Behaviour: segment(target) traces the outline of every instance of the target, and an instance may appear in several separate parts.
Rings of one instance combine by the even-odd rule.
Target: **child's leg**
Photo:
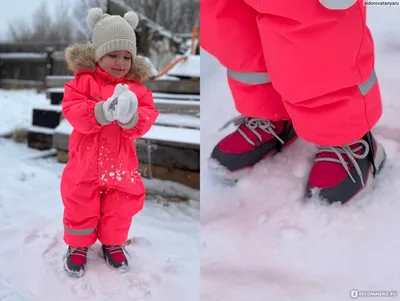
[[[228,81],[237,110],[244,116],[263,118],[273,121],[290,119],[289,118],[281,98],[272,85],[269,79],[262,49],[260,37],[257,26],[256,20],[257,12],[241,0],[203,0],[201,4],[201,23],[202,29],[201,46],[207,51],[218,59],[228,70]]]
[[[318,0],[312,1],[295,0],[289,1],[265,1],[245,0],[258,11],[257,22],[270,76],[275,87],[283,98],[287,110],[293,121],[296,132],[304,139],[315,144],[333,146],[347,144],[363,137],[378,121],[382,112],[380,92],[374,70],[374,50],[372,37],[366,25],[366,8],[361,0],[347,10],[330,10],[321,5]]]
[[[133,195],[114,190],[105,191],[102,193],[101,204],[101,216],[97,232],[99,241],[105,245],[114,245],[118,246],[124,244],[127,239],[129,230],[131,225],[132,217],[138,213],[142,209],[144,204],[145,194],[139,195]]]
[[[100,188],[95,186],[91,183],[87,183],[83,182],[78,184],[68,182],[63,178],[61,185],[61,189],[62,199],[65,207],[63,220],[64,226],[64,239],[66,244],[73,247],[87,247],[92,245],[97,239],[97,235],[96,230],[100,216]]]

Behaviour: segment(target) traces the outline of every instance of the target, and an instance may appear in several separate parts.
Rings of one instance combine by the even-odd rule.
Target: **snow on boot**
[[[128,262],[124,252],[124,250],[122,246],[102,245],[102,249],[104,258],[109,265],[114,268],[120,271],[124,272],[128,270]]]
[[[210,168],[216,173],[221,172],[224,178],[238,179],[240,177],[239,172],[252,167],[261,160],[266,157],[281,151],[281,149],[291,144],[297,137],[294,129],[291,120],[273,122],[269,120],[259,118],[242,117],[235,123],[238,127],[235,131],[224,138],[218,143],[212,152],[210,160]],[[223,127],[227,127],[228,123]]]
[[[84,275],[85,271],[88,248],[89,247],[80,247],[76,248],[72,247],[69,247],[66,256],[64,267],[66,271],[70,276],[77,277],[81,277]]]
[[[345,204],[351,200],[360,199],[371,189],[376,176],[382,167],[386,157],[383,147],[373,137],[371,133],[367,133],[362,139],[347,145],[336,147],[320,147],[317,153],[315,161],[310,173],[307,186],[307,197],[318,197],[329,203],[339,202]]]

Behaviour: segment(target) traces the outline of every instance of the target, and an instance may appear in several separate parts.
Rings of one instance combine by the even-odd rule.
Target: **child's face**
[[[101,58],[98,62],[98,64],[102,70],[110,74],[115,78],[121,78],[127,75],[131,67],[132,57],[131,53],[127,51],[123,50],[118,50],[120,51],[115,51],[108,53]]]

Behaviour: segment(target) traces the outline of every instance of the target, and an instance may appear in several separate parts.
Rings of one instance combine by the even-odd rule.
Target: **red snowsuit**
[[[265,118],[272,121],[292,119],[296,131],[301,138],[316,144],[330,146],[337,146],[349,143],[359,139],[375,125],[381,116],[382,108],[379,88],[374,69],[374,49],[372,37],[366,25],[366,8],[361,0],[346,9],[334,10],[325,7],[317,0],[201,0],[201,46],[219,60],[228,70],[228,81],[237,109],[243,116]],[[334,0],[328,2],[339,4],[345,0]]]
[[[94,64],[94,56],[89,47],[85,45],[76,45],[69,48],[66,53],[67,63],[75,75],[74,79],[65,85],[62,112],[65,117],[74,128],[69,141],[69,153],[70,159],[63,172],[61,183],[61,195],[65,207],[63,220],[64,224],[64,239],[67,244],[74,247],[83,247],[92,245],[98,238],[101,243],[108,245],[122,245],[126,240],[133,216],[142,209],[145,197],[145,190],[143,182],[137,171],[138,165],[134,139],[142,136],[150,129],[159,113],[155,110],[151,92],[138,81],[133,79],[140,79],[145,76],[144,71],[144,61],[137,58],[133,64],[134,66],[125,78],[117,80]],[[122,128],[116,121],[106,125],[101,125],[96,121],[95,110],[95,104],[110,97],[118,83],[129,84],[131,90],[136,94],[139,101],[137,114],[138,118],[137,124],[131,129]]]

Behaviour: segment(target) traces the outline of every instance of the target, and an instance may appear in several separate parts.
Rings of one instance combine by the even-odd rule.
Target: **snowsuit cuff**
[[[138,120],[138,113],[136,112],[133,116],[131,120],[126,124],[124,124],[120,122],[118,122],[121,127],[125,129],[130,129],[132,128],[137,124]]]
[[[106,125],[110,123],[105,117],[103,111],[103,105],[104,101],[97,102],[94,108],[94,112],[97,122],[101,125]]]

